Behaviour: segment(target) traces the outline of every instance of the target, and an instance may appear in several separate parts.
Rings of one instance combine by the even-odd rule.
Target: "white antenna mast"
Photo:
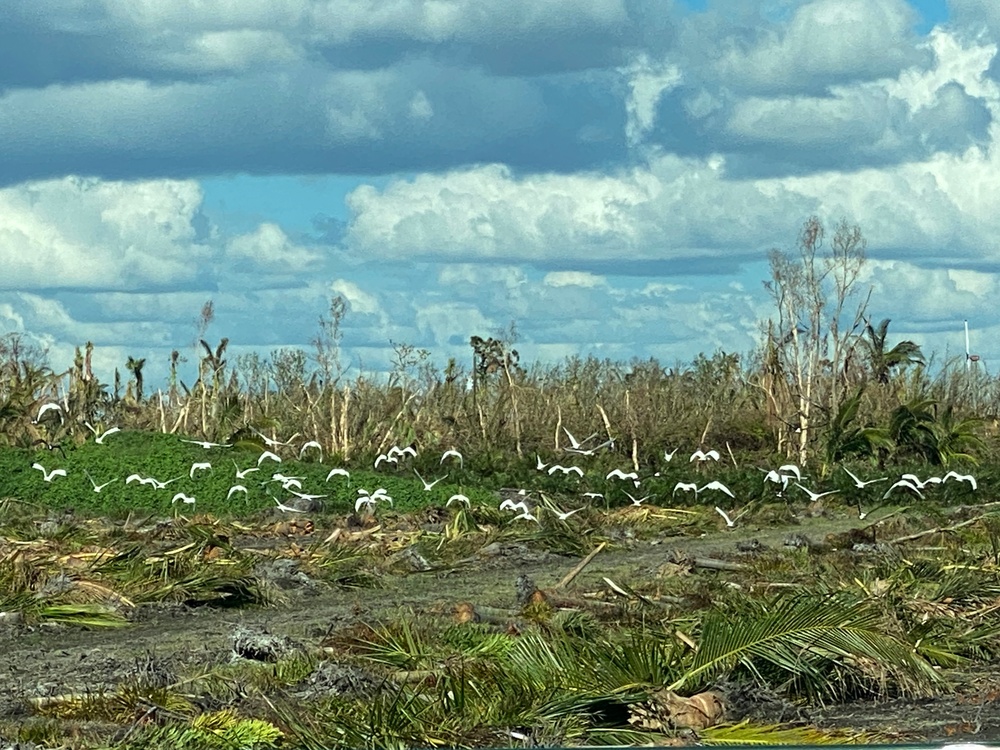
[[[970,352],[969,333],[968,323],[967,318],[964,322],[965,338],[966,366],[967,372],[970,368],[971,364]]]

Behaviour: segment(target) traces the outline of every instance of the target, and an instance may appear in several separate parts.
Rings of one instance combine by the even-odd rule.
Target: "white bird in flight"
[[[924,496],[919,487],[907,479],[900,479],[889,487],[882,497],[884,499],[888,498],[892,491],[898,487],[910,490],[918,495],[919,497],[923,498]]]
[[[95,435],[95,443],[100,444],[104,443],[105,438],[121,431],[121,427],[112,427],[100,433],[95,427],[88,422],[84,422],[85,426]]]
[[[868,485],[887,480],[889,478],[885,477],[871,480],[862,480],[851,471],[845,467],[842,467],[847,474],[853,479],[855,486],[859,489],[863,489]]]
[[[439,464],[443,464],[446,459],[451,458],[457,458],[460,463],[460,468],[464,468],[464,458],[462,454],[458,451],[454,449],[450,449],[443,452]]]
[[[209,441],[201,441],[181,438],[181,442],[200,446],[205,449],[218,448],[229,448],[233,446],[230,444],[222,444]]]
[[[196,501],[195,497],[186,494],[181,491],[173,496],[171,503],[174,504],[179,500],[186,504],[191,505],[195,504]]]
[[[311,440],[305,443],[304,443],[299,452],[298,456],[299,460],[302,460],[304,454],[307,449],[312,448],[318,449],[320,452],[320,460],[322,460],[322,446],[317,440]]]
[[[233,494],[238,492],[242,492],[247,496],[248,492],[247,488],[242,485],[238,484],[232,486],[228,491],[227,496],[227,500],[231,498]]]
[[[978,486],[976,478],[969,474],[960,474],[954,471],[949,471],[944,477],[945,482],[949,479],[953,479],[957,481],[963,481],[968,483],[973,490],[977,490]]]
[[[575,466],[564,466],[557,464],[555,464],[549,467],[547,472],[550,476],[558,471],[565,475],[572,473],[575,473],[582,478],[584,474],[583,470],[579,467]]]
[[[331,469],[326,478],[326,481],[329,482],[332,477],[337,476],[343,476],[350,480],[350,474],[348,470],[338,467],[334,467],[336,468]]]
[[[61,421],[63,418],[62,407],[57,403],[53,402],[49,402],[42,405],[39,409],[33,423],[36,424],[40,421],[43,415],[50,411],[56,411],[60,417]]]
[[[278,455],[268,450],[266,450],[261,453],[257,461],[258,468],[264,460],[271,460],[280,463],[282,460]]]
[[[833,490],[820,493],[817,493],[796,482],[795,486],[804,491],[809,497],[811,502],[814,502],[823,497],[826,496],[838,493],[840,490]]]
[[[629,479],[635,482],[639,481],[638,475],[634,472],[624,472],[619,469],[612,469],[606,476],[606,480],[609,480],[613,478],[621,479],[622,480]]]
[[[502,511],[506,509],[513,511],[521,510],[526,513],[530,510],[529,509],[526,502],[522,501],[515,503],[512,499],[505,499],[500,505],[498,509]]]
[[[447,500],[446,507],[451,505],[453,501],[464,505],[468,508],[471,507],[471,501],[466,495],[459,493],[453,495]]]
[[[114,483],[118,479],[113,479],[103,484],[98,485],[89,473],[89,472],[85,470],[85,474],[91,483],[93,487],[94,493],[99,493],[106,487],[112,483]]]
[[[260,471],[259,466],[250,467],[244,470],[240,470],[238,465],[234,459],[233,463],[236,470],[236,478],[241,479],[245,479],[248,474],[253,472]]]
[[[55,469],[51,471],[47,471],[40,463],[33,463],[32,468],[41,471],[43,476],[43,480],[48,483],[54,481],[52,480],[57,476],[67,477],[67,473],[65,469]]]
[[[709,490],[721,491],[722,492],[730,497],[735,499],[735,496],[731,490],[724,484],[718,480],[714,480],[701,487],[698,492]]]
[[[689,462],[697,461],[702,462],[709,460],[719,461],[721,456],[717,450],[709,450],[708,452],[704,452],[698,448],[690,457]]]
[[[640,507],[644,501],[648,500],[652,495],[647,495],[643,497],[638,499],[629,493],[625,492],[632,502],[633,506]]]
[[[421,482],[425,491],[431,491],[435,485],[441,481],[447,478],[447,474],[443,477],[437,479],[432,482],[428,482],[414,469],[415,474]]]
[[[210,462],[194,462],[191,466],[189,473],[189,477],[193,479],[195,472],[199,470],[205,470],[212,471],[212,466]]]

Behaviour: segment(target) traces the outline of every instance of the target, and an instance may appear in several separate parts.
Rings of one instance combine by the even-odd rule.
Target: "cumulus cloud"
[[[917,13],[905,0],[812,0],[794,9],[787,23],[756,26],[751,43],[735,35],[724,38],[722,51],[714,65],[714,72],[730,86],[758,92],[819,92],[831,85],[893,77],[906,67],[929,62],[929,54],[921,46],[914,30]]]

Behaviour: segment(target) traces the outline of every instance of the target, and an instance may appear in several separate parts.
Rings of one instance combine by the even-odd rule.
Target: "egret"
[[[522,501],[516,503],[510,499],[505,499],[500,505],[498,509],[502,511],[508,509],[512,511],[522,510],[527,513],[529,509],[526,503]]]
[[[718,506],[715,506],[715,510],[724,520],[728,528],[732,528],[736,526],[736,521],[729,516],[725,511]]]
[[[923,498],[924,496],[919,487],[907,479],[900,479],[888,488],[888,490],[883,494],[882,498],[885,499],[891,494],[893,490],[899,487],[910,490],[916,493],[919,497]]]
[[[721,482],[716,480],[708,483],[699,489],[698,492],[710,490],[720,491],[729,496],[735,499],[735,496],[731,490]]]
[[[257,461],[258,468],[264,460],[271,460],[278,463],[281,463],[282,459],[276,454],[268,450],[266,450],[261,453]]]
[[[378,455],[374,462],[374,468],[377,469],[381,463],[386,462],[396,464],[398,464],[399,459],[394,455],[384,453],[379,455]]]
[[[248,495],[248,491],[246,487],[242,485],[238,484],[229,488],[226,498],[227,500],[231,498],[232,495],[238,492],[242,492],[246,495]]]
[[[641,506],[643,502],[649,499],[652,495],[648,495],[638,499],[626,491],[624,494],[629,497],[632,502],[633,506],[637,507]]]
[[[557,508],[553,508],[552,510],[557,516],[560,521],[566,521],[568,518],[576,513],[580,512],[584,508],[579,508],[566,512],[562,511]]]
[[[625,473],[618,469],[614,469],[606,475],[606,480],[609,480],[613,478],[617,478],[622,480],[629,479],[633,480],[634,483],[639,481],[638,475],[634,472]]]
[[[326,477],[326,481],[329,482],[332,477],[337,476],[343,476],[350,480],[350,475],[349,471],[343,468],[337,467],[332,469],[331,470]]]
[[[809,497],[811,502],[815,502],[821,498],[830,495],[838,493],[840,490],[833,490],[820,493],[817,493],[801,485],[800,483],[796,482],[795,486],[804,491]]]
[[[974,491],[978,489],[977,479],[973,476],[968,474],[960,474],[954,471],[949,471],[944,477],[944,481],[951,479],[967,482]]]
[[[614,448],[614,439],[609,439],[603,443],[594,447],[585,449],[583,448],[567,448],[565,452],[577,454],[583,456],[594,456],[600,450],[606,448]]]
[[[717,450],[709,450],[708,452],[704,452],[698,448],[690,457],[689,462],[693,462],[695,461],[702,462],[710,460],[719,461],[721,457]]]
[[[317,440],[311,440],[302,445],[298,455],[299,460],[302,460],[304,454],[307,449],[312,448],[318,449],[320,452],[320,460],[322,460],[322,446]]]
[[[240,470],[238,465],[234,459],[233,463],[236,470],[236,478],[241,479],[245,479],[249,473],[255,472],[260,470],[259,466],[252,467],[242,470]]]
[[[453,495],[447,500],[446,507],[449,506],[454,502],[464,504],[467,508],[471,507],[471,501],[466,495],[459,493]]]
[[[439,464],[443,464],[446,459],[451,458],[457,458],[460,463],[460,468],[464,468],[464,458],[462,454],[458,451],[454,449],[450,449],[443,452]]]
[[[682,482],[677,482],[673,490],[673,496],[679,491],[691,492],[692,490],[697,496],[699,489],[696,483]]]
[[[50,411],[55,411],[59,416],[61,421],[64,419],[61,406],[57,403],[53,402],[42,404],[38,411],[36,417],[33,421],[33,424],[38,424],[44,414]]]
[[[284,442],[278,440],[273,438],[269,438],[259,431],[252,427],[251,426],[251,431],[255,433],[259,437],[260,437],[269,448],[278,448],[290,445],[295,438],[299,436],[299,433],[295,433],[291,438]]]
[[[232,444],[222,444],[209,441],[201,441],[181,438],[181,442],[196,445],[198,445],[207,450],[213,448],[228,448],[232,447]]]
[[[667,462],[671,462],[673,458],[680,448],[676,448],[672,451],[668,452],[664,449],[664,457]]]
[[[85,426],[95,435],[95,443],[103,445],[106,437],[121,431],[121,428],[117,427],[112,427],[101,433],[88,422],[85,422]]]
[[[174,504],[179,500],[182,500],[186,504],[193,505],[196,501],[195,497],[186,494],[182,492],[179,492],[173,496],[171,503]]]
[[[801,482],[803,477],[801,471],[797,465],[793,464],[784,464],[777,469],[780,474],[793,474],[798,482]]]
[[[422,483],[425,491],[431,491],[435,485],[441,481],[447,478],[447,473],[445,476],[435,480],[429,483],[414,469],[414,473]]]
[[[47,471],[40,463],[33,463],[32,468],[41,471],[43,475],[43,480],[48,483],[52,482],[55,477],[58,476],[66,477],[67,473],[65,469],[55,469],[51,471]]]
[[[536,453],[536,469],[539,471],[544,471],[548,464],[542,462],[540,456]]]
[[[583,477],[584,473],[582,469],[576,466],[570,466],[566,467],[558,464],[554,464],[549,468],[547,472],[550,476],[558,471],[565,475],[572,473],[576,473],[579,477]]]
[[[205,470],[212,471],[212,466],[210,462],[194,462],[191,466],[189,473],[189,477],[193,479],[195,472],[199,470]]]
[[[99,493],[106,487],[112,483],[114,483],[118,479],[113,479],[103,484],[99,485],[96,483],[88,471],[84,470],[85,474],[91,483],[93,487],[94,493]]]
[[[883,481],[887,481],[888,477],[864,481],[862,480],[848,469],[846,467],[842,467],[847,474],[854,480],[855,486],[859,489],[864,489],[867,485],[877,483]]]

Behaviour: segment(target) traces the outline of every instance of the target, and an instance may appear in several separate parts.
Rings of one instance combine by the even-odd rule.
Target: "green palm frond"
[[[699,646],[690,670],[668,687],[674,691],[696,685],[741,666],[756,674],[766,665],[793,678],[800,677],[828,692],[835,688],[834,682],[821,678],[835,669],[845,669],[863,678],[870,675],[871,668],[877,668],[903,690],[920,691],[939,679],[929,664],[914,653],[912,646],[901,639],[887,633],[883,616],[872,603],[839,596],[819,597],[807,594],[782,597],[756,606],[758,611],[743,612],[737,619],[724,611],[711,612],[704,621]]]
[[[874,744],[881,739],[870,734],[840,729],[822,729],[811,726],[794,726],[782,724],[756,725],[746,721],[736,724],[720,725],[708,728],[699,732],[699,743],[706,745],[729,745],[750,746],[791,745],[802,746],[825,745]]]

